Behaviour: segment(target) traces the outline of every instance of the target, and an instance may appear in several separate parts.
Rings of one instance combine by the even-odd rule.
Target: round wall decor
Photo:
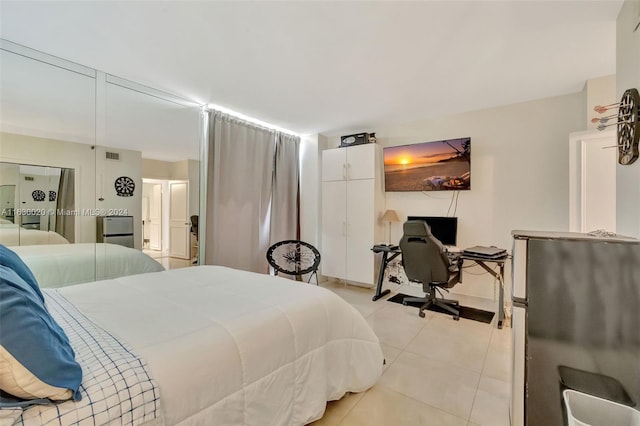
[[[32,197],[34,201],[40,202],[45,200],[46,196],[45,192],[41,190],[34,190],[32,193]]]
[[[640,125],[640,95],[637,89],[633,88],[625,91],[621,99],[618,111],[617,136],[617,141],[619,154],[618,163],[624,165],[628,165],[634,163],[637,159],[639,155]]]
[[[118,196],[129,197],[133,196],[135,188],[135,182],[129,177],[125,176],[121,176],[116,179],[114,183],[115,189]]]
[[[49,191],[49,201],[51,202],[56,201],[56,199],[57,195],[55,191]]]

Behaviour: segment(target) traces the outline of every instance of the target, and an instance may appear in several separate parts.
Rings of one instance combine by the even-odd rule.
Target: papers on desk
[[[501,259],[507,257],[508,253],[505,249],[494,247],[478,246],[474,246],[463,250],[463,255],[485,259]]]

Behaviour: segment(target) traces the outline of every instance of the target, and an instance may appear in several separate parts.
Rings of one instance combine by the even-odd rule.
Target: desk
[[[460,258],[465,262],[473,262],[481,267],[499,281],[498,314],[497,328],[502,329],[505,317],[504,312],[504,266],[508,257],[493,259],[489,259],[460,253]],[[376,245],[371,250],[375,253],[382,253],[382,259],[377,281],[376,292],[371,300],[375,301],[388,294],[390,289],[382,290],[385,270],[389,263],[402,253],[399,246],[394,246]],[[488,265],[488,263],[494,263],[499,267],[497,272]]]
[[[503,326],[505,316],[503,303],[504,295],[504,266],[508,257],[493,259],[484,258],[465,254],[461,254],[459,258],[463,259],[463,263],[469,261],[477,264],[499,281],[500,287],[499,286],[498,309],[498,319],[497,326],[500,330]],[[494,263],[499,266],[498,273],[486,263]]]
[[[374,301],[375,301],[388,294],[389,294],[390,290],[388,289],[382,291],[382,287],[383,283],[385,270],[389,263],[402,253],[398,245],[393,246],[383,245],[375,245],[371,250],[375,253],[382,253],[382,259],[379,272],[377,283],[376,292],[372,299]],[[391,256],[388,254],[391,253]]]

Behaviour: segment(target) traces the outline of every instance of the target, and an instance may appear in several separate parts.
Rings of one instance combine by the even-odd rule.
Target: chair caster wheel
[[[425,313],[423,311],[419,311],[419,317],[423,318],[425,317]]]
[[[452,318],[456,321],[459,321],[459,316],[455,316]]]

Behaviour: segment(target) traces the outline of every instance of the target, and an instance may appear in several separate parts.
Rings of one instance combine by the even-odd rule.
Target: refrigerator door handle
[[[522,308],[527,308],[528,304],[528,301],[525,299],[517,297],[512,297],[512,304],[515,309],[515,307]]]
[[[527,278],[527,258],[528,240],[522,239],[514,239],[512,263],[512,298],[527,299],[527,294],[526,284]]]

